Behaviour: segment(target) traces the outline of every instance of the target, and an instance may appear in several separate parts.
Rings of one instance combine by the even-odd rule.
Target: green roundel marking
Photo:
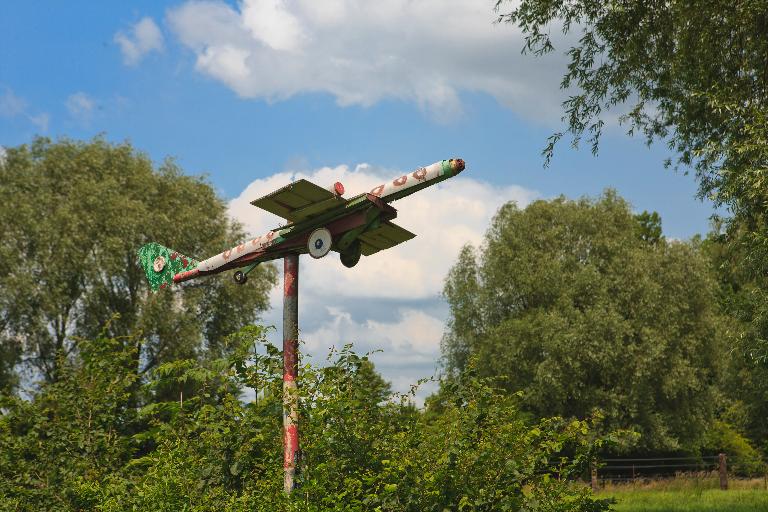
[[[169,285],[173,284],[173,276],[180,272],[191,270],[197,267],[198,261],[181,254],[154,242],[151,242],[141,247],[138,253],[140,263],[146,274],[151,290],[156,291],[165,285]],[[163,258],[162,262],[156,266],[155,264],[158,258]],[[160,271],[156,271],[156,267],[162,267]]]

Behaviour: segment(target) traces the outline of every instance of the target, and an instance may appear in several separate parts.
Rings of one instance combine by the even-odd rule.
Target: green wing
[[[251,202],[251,204],[283,218],[294,223],[314,217],[345,204],[347,200],[305,179],[301,179]]]
[[[362,243],[361,251],[363,255],[369,256],[375,253],[392,247],[415,237],[415,234],[391,222],[386,221],[376,228],[363,233],[358,237]]]

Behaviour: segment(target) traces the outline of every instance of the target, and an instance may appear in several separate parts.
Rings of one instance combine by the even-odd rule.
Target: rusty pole
[[[295,254],[289,254],[284,257],[284,293],[283,316],[283,357],[284,363],[283,386],[283,420],[284,434],[283,438],[284,452],[284,491],[289,494],[295,487],[295,476],[299,455],[299,445],[298,422],[299,422],[297,385],[296,381],[298,376],[298,300],[299,256]]]

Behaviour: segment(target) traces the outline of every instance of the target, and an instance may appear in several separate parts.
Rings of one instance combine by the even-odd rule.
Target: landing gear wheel
[[[317,228],[309,236],[307,244],[308,252],[313,258],[318,259],[324,257],[331,250],[332,240],[331,232],[326,228]]]
[[[359,240],[355,240],[346,250],[340,254],[340,258],[341,262],[345,267],[350,268],[354,267],[359,261],[361,256],[361,248]]]
[[[246,283],[247,279],[247,277],[243,272],[238,270],[234,273],[233,277],[236,283],[241,285]]]

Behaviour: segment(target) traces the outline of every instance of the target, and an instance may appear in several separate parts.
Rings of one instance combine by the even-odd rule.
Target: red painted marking
[[[165,289],[167,286],[168,285],[167,282],[165,282],[160,285],[160,289]]]
[[[284,296],[296,296],[298,287],[298,258],[295,259],[286,257],[284,260]]]
[[[222,257],[226,260],[227,260],[230,258],[231,254],[231,249],[228,249],[222,253]]]
[[[274,236],[274,232],[272,231],[270,231],[266,236],[267,241],[271,241]]]
[[[181,259],[181,260],[183,267],[187,267],[188,265],[188,261],[186,257],[182,256]]]
[[[426,168],[420,168],[414,172],[413,171],[412,176],[419,181],[425,181],[427,172]]]
[[[294,284],[295,276],[291,274],[286,274],[284,281],[284,295],[288,296],[292,296],[296,294]]]
[[[294,463],[295,455],[298,450],[299,446],[298,430],[297,426],[292,424],[285,427],[284,436],[284,467],[293,467]]]
[[[243,243],[238,246],[237,247],[237,251],[238,253],[242,252],[245,248],[245,243]]]
[[[199,274],[200,270],[196,268],[191,270],[183,272],[177,273],[179,274],[174,275],[173,280],[176,283],[190,279],[194,277]]]
[[[403,175],[403,176],[393,181],[393,185],[397,186],[401,186],[405,184],[407,180],[408,176],[407,175]]]
[[[258,243],[258,242],[261,237],[260,236],[252,240],[252,243],[254,246],[259,244]]]
[[[172,261],[176,259],[179,255],[177,252],[173,252],[170,254],[170,258]]]
[[[383,184],[378,186],[371,190],[370,194],[377,197],[380,197],[383,191],[385,184],[384,186]]]
[[[344,194],[345,189],[342,183],[337,181],[334,185],[334,191],[336,195],[340,196]]]

